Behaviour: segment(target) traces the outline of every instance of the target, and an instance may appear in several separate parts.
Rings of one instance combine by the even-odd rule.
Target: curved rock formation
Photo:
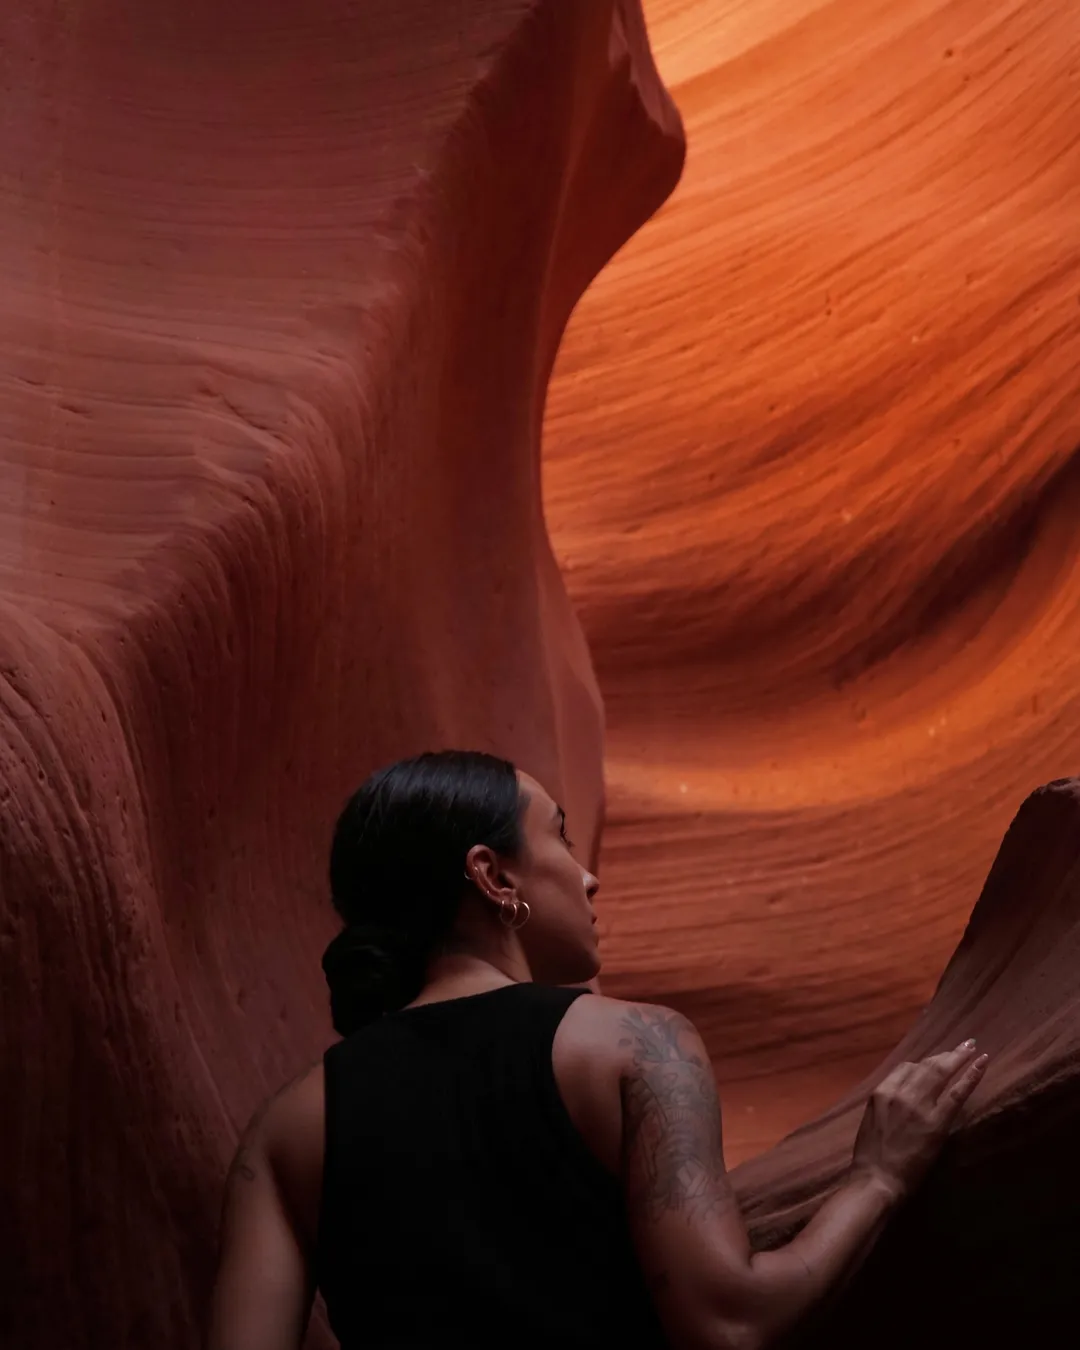
[[[223,6],[215,0],[89,0],[76,8],[9,4],[0,19],[0,278],[0,867],[4,1065],[2,1131],[5,1296],[0,1336],[19,1348],[193,1346],[212,1264],[220,1182],[239,1127],[266,1092],[320,1052],[330,1031],[318,958],[333,925],[322,883],[329,828],[345,795],[377,763],[423,748],[461,742],[509,753],[563,795],[579,836],[595,849],[601,804],[600,706],[587,652],[548,545],[539,499],[538,434],[547,379],[566,316],[593,274],[669,192],[682,167],[682,128],[652,66],[637,0],[567,5],[558,0],[377,0]]]
[[[734,1178],[758,1248],[777,1245],[797,1230],[846,1169],[867,1093],[897,1063],[936,1053],[973,1034],[992,1057],[988,1070],[928,1181],[886,1232],[871,1259],[798,1342],[834,1350],[870,1346],[908,1350],[913,1347],[1057,1345],[1080,1311],[1076,1264],[1080,1177],[1075,1158],[1080,1119],[1080,778],[1050,784],[1029,797],[1010,828],[965,932],[929,1006],[903,1042],[873,1076],[819,1121],[798,1131],[775,1150],[735,1171]]]
[[[670,1001],[703,1023],[723,1082],[731,1157],[747,1157],[821,1109],[870,1070],[928,1000],[1016,807],[1037,784],[1074,772],[1080,762],[1080,567],[1077,370],[1080,366],[1080,37],[1073,0],[762,0],[650,0],[647,16],[660,70],[682,110],[690,145],[686,173],[671,202],[602,273],[574,315],[555,370],[545,431],[545,504],[554,544],[590,642],[607,711],[608,814],[602,863],[607,989]]]
[[[548,378],[565,319],[595,272],[673,188],[683,158],[679,120],[653,68],[636,0],[328,0],[324,3],[86,0],[74,9],[13,1],[0,18],[0,805],[0,1018],[5,1044],[0,1141],[5,1289],[0,1338],[24,1348],[192,1346],[212,1262],[217,1193],[237,1129],[258,1099],[321,1049],[329,1030],[317,959],[332,927],[322,881],[327,828],[345,794],[372,765],[425,746],[462,742],[508,752],[562,795],[591,856],[602,808],[598,687],[544,530],[536,446]],[[849,1146],[864,1076],[925,1002],[1016,802],[1077,763],[1077,441],[1080,46],[1070,0],[650,1],[648,19],[694,147],[683,191],[590,290],[571,328],[548,405],[545,507],[609,707],[608,988],[682,1005],[702,1025],[722,1071],[731,1157],[757,1150],[837,1095],[840,1107],[736,1176],[761,1245],[781,1240],[830,1186]],[[995,1054],[994,1067],[940,1171],[820,1331],[830,1345],[867,1343],[866,1310],[904,1279],[950,1295],[935,1331],[1006,1324],[1019,1280],[1052,1311],[1068,1301],[1050,1254],[1075,1197],[1049,1172],[1075,1122],[1075,783],[1040,793],[1020,817],[954,962],[902,1054],[974,1032]],[[893,1293],[876,1345],[911,1331]]]

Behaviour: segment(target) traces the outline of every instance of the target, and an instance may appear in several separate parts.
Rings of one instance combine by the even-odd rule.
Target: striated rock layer
[[[0,932],[3,1095],[3,1340],[22,1347],[194,1345],[213,1256],[216,1197],[238,1125],[267,1091],[321,1050],[329,1030],[317,959],[332,927],[322,880],[327,830],[346,792],[376,763],[428,746],[469,743],[510,753],[563,797],[588,854],[596,853],[602,802],[598,687],[544,530],[536,447],[546,387],[563,324],[593,274],[673,188],[683,158],[680,122],[653,69],[636,0],[331,0],[316,6],[86,0],[75,12],[15,1],[0,20]],[[693,155],[683,192],[591,291],[572,328],[549,405],[546,507],[610,708],[606,939],[611,991],[667,999],[700,1021],[724,1075],[732,1156],[749,1153],[861,1078],[923,1004],[1017,800],[1076,763],[1077,422],[1080,39],[1068,0],[651,1],[654,38],[691,130]],[[830,1344],[866,1344],[869,1309],[889,1305],[889,1336],[911,1333],[896,1281],[942,1292],[943,1327],[1001,1325],[1019,1288],[1065,1306],[1055,1242],[1075,1199],[1058,1164],[1076,1117],[1076,784],[1040,793],[1022,814],[936,997],[898,1053],[915,1055],[972,1032],[995,1054],[994,1067],[940,1171],[824,1327]],[[781,1241],[836,1180],[865,1085],[816,1125],[736,1173],[760,1245]]]
[[[971,1033],[993,1059],[925,1186],[894,1221],[870,1259],[798,1343],[836,1350],[872,1345],[889,1348],[1061,1344],[1080,1311],[1076,1264],[1080,1179],[1075,1156],[1080,1120],[1080,778],[1051,783],[1028,798],[1011,826],[960,943],[928,1008],[884,1065],[824,1117],[794,1134],[775,1150],[737,1169],[733,1176],[758,1248],[777,1245],[797,1230],[846,1169],[868,1091],[895,1065],[949,1048]]]
[[[1080,402],[1080,23],[1072,0],[647,0],[650,38],[688,128],[688,166],[676,195],[600,276],[574,315],[555,369],[545,429],[545,504],[553,541],[593,653],[606,708],[608,811],[601,871],[608,990],[668,1000],[702,1022],[723,1081],[730,1155],[745,1158],[827,1105],[870,1070],[928,1000],[1015,810],[1035,786],[1080,766]]]
[[[539,499],[538,434],[547,379],[565,318],[592,275],[671,190],[682,164],[681,124],[653,69],[636,0],[371,0],[224,6],[205,0],[87,0],[76,11],[15,1],[0,17],[0,281],[0,1019],[4,1041],[1,1132],[4,1294],[0,1338],[23,1349],[195,1345],[213,1257],[219,1186],[239,1126],[266,1092],[320,1053],[330,1031],[318,959],[333,926],[322,880],[329,828],[345,795],[380,761],[446,743],[492,747],[515,758],[564,797],[578,836],[595,852],[601,806],[601,709],[587,652],[548,545]]]

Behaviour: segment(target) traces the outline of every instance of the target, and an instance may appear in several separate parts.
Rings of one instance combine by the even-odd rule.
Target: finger
[[[933,1055],[920,1062],[919,1066],[921,1082],[936,1084],[939,1090],[959,1072],[972,1062],[976,1054],[976,1043],[972,1038],[952,1050]]]
[[[917,1069],[917,1065],[908,1061],[903,1061],[895,1066],[881,1081],[878,1086],[878,1090],[884,1089],[898,1092]]]
[[[982,1080],[990,1056],[983,1053],[971,1063],[941,1095],[938,1104],[938,1110],[943,1119],[948,1120],[955,1116],[967,1101]]]

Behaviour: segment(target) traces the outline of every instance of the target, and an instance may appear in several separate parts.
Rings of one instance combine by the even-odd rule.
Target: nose
[[[592,874],[586,871],[583,875],[585,890],[587,896],[590,901],[594,898],[599,888],[599,879]]]

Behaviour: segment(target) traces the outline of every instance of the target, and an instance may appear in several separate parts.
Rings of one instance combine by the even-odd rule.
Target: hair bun
[[[423,979],[425,956],[405,934],[385,926],[361,923],[346,926],[329,944],[322,958],[322,966],[329,988],[333,1026],[340,1036],[347,1036],[386,1013],[403,1006],[418,994]]]

